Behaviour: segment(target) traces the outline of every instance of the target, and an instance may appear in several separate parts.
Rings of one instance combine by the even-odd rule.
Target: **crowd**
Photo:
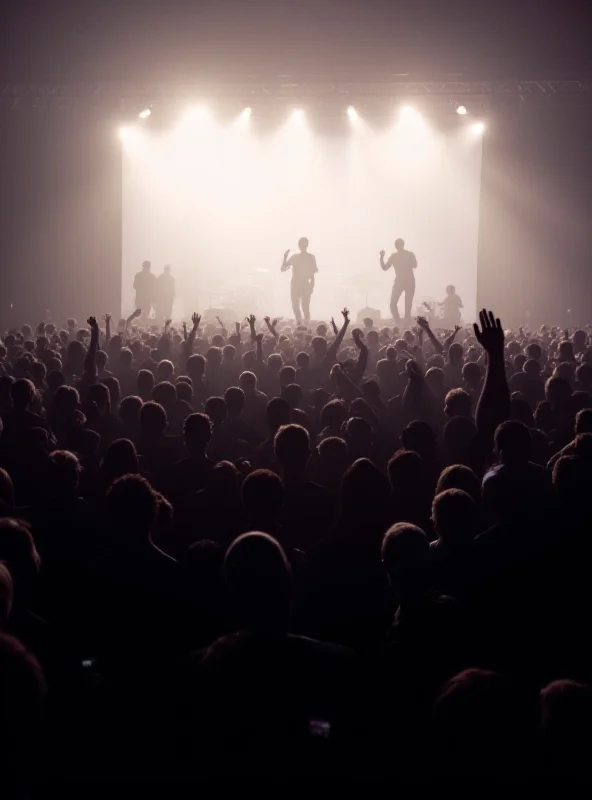
[[[278,320],[206,324],[194,313],[191,325],[137,326],[140,310],[116,326],[90,318],[84,328],[71,318],[63,330],[47,323],[5,332],[0,349],[0,782],[24,790],[63,781],[186,780],[243,776],[325,776],[430,784],[445,779],[483,775],[497,782],[527,782],[559,776],[588,782],[592,723],[592,651],[586,638],[592,604],[589,492],[592,488],[592,340],[589,330],[505,330],[489,311],[472,327],[433,331],[423,317],[410,330],[375,326],[369,318],[353,326],[346,308],[338,319],[305,326]]]

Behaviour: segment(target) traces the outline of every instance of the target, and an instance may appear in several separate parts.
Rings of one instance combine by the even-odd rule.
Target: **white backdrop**
[[[220,125],[211,116],[194,114],[163,135],[151,132],[149,126],[129,132],[123,144],[123,312],[133,308],[133,276],[145,258],[151,261],[156,275],[169,262],[178,285],[175,318],[187,317],[192,310],[224,304],[252,306],[256,314],[290,315],[289,274],[279,274],[283,250],[296,250],[298,237],[307,236],[320,268],[311,308],[314,319],[331,317],[347,304],[354,313],[367,302],[387,316],[394,272],[382,273],[377,262],[380,249],[392,252],[395,238],[401,236],[417,257],[415,306],[424,299],[443,300],[447,283],[455,284],[465,306],[463,316],[468,321],[475,319],[478,228],[482,139],[471,132],[470,119],[459,119],[457,127],[443,134],[416,114],[400,114],[388,128],[374,129],[360,118],[351,122],[341,135],[328,136],[312,131],[305,119],[289,118],[272,132],[259,135],[248,118]]]

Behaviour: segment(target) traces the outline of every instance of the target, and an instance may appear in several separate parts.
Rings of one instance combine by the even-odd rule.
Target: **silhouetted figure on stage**
[[[152,306],[155,302],[156,290],[156,278],[151,271],[151,263],[145,260],[142,264],[142,271],[136,274],[134,280],[134,288],[136,292],[135,304],[136,308],[142,310],[142,318],[149,319]]]
[[[446,299],[438,304],[444,307],[443,323],[445,328],[453,328],[457,325],[461,325],[461,314],[460,309],[464,307],[460,296],[456,294],[456,288],[452,285],[446,286]]]
[[[398,304],[401,295],[405,292],[405,319],[410,321],[412,310],[412,305],[415,289],[415,282],[414,271],[417,267],[417,260],[414,253],[405,249],[404,239],[398,238],[395,242],[395,252],[384,262],[385,250],[380,251],[380,264],[384,272],[393,266],[395,273],[395,280],[391,296],[390,307],[393,319],[398,323],[400,319]]]
[[[176,294],[175,281],[171,274],[171,269],[170,265],[165,265],[163,272],[157,279],[156,284],[156,316],[159,322],[172,318],[172,310]]]
[[[315,256],[308,252],[309,240],[303,236],[298,242],[300,252],[289,257],[290,249],[285,252],[281,268],[282,273],[292,268],[291,295],[292,307],[297,324],[301,324],[303,316],[305,322],[310,322],[310,302],[315,283],[315,275],[318,271]]]

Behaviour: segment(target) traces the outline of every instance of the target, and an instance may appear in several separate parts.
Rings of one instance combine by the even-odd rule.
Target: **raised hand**
[[[241,330],[241,323],[237,321],[236,323],[235,321],[235,331],[237,335],[240,334]]]
[[[344,318],[344,322],[348,325],[350,321],[349,316],[349,310],[346,308],[344,308],[341,312]]]
[[[164,325],[165,323],[165,328],[169,328],[167,327],[172,323],[172,319],[166,319]]]
[[[287,260],[289,256],[290,252],[290,249],[289,249],[285,251],[284,256],[284,260]]]
[[[481,330],[476,322],[473,326],[475,335],[478,342],[488,354],[501,354],[503,357],[504,339],[504,333],[499,319],[494,317],[493,312],[483,309],[479,314]]]
[[[108,324],[110,323],[112,318],[111,315],[112,314],[106,313],[105,314],[103,317],[104,320],[106,324]]]
[[[201,320],[201,316],[196,312],[194,312],[191,317],[194,328],[194,329],[198,329]]]
[[[274,320],[273,318],[271,325],[275,328],[279,322],[279,318],[275,318]]]
[[[257,343],[258,344],[262,343],[264,336],[263,338],[263,333],[260,333],[256,335],[255,340]]]
[[[248,323],[251,328],[255,328],[256,319],[255,315],[251,314],[247,319]],[[266,317],[265,319],[266,323],[269,319],[269,317]]]
[[[384,249],[380,251],[380,254],[379,254],[382,259],[384,259],[385,255],[386,254]]]
[[[184,321],[183,320],[182,327],[185,339],[187,338],[187,323]]]
[[[87,323],[91,329],[96,329],[98,328],[98,324],[96,319],[93,315],[87,319]]]
[[[416,361],[410,358],[406,363],[405,367],[407,374],[410,379],[415,380],[422,378],[422,373],[420,368]]]
[[[264,322],[269,326],[271,323],[271,318],[269,316],[265,316],[264,318]]]
[[[426,318],[421,316],[417,316],[416,321],[419,327],[424,330],[428,328],[429,324]]]
[[[461,326],[459,325],[455,325],[454,331],[455,335],[457,333],[461,330]]]

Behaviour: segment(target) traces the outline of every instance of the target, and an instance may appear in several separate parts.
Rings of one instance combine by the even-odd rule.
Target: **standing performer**
[[[460,296],[456,294],[456,289],[452,284],[446,287],[447,298],[438,305],[444,306],[443,326],[447,328],[453,328],[457,325],[461,325],[461,313],[460,309],[464,307]]]
[[[142,310],[142,318],[149,319],[152,306],[155,300],[156,278],[151,271],[151,261],[144,261],[142,264],[142,271],[135,274],[134,282],[134,288],[136,292],[136,308]]]
[[[309,240],[303,236],[298,242],[300,252],[289,257],[290,249],[284,253],[281,271],[285,272],[292,268],[291,294],[292,307],[297,324],[301,324],[303,315],[305,323],[310,322],[310,302],[315,283],[315,275],[318,271],[315,256],[308,252]]]
[[[395,279],[391,296],[390,305],[392,316],[396,323],[400,323],[400,317],[398,309],[398,302],[404,291],[405,295],[405,320],[409,321],[411,317],[412,305],[415,289],[415,282],[414,271],[417,267],[417,260],[414,253],[405,249],[404,239],[398,238],[395,242],[395,253],[391,254],[387,262],[384,261],[385,251],[380,251],[380,267],[385,271],[392,267],[395,271]]]
[[[170,265],[165,265],[163,272],[157,279],[156,284],[156,316],[159,322],[172,318],[172,310],[176,294],[175,287],[175,280],[171,274],[171,269]]]

